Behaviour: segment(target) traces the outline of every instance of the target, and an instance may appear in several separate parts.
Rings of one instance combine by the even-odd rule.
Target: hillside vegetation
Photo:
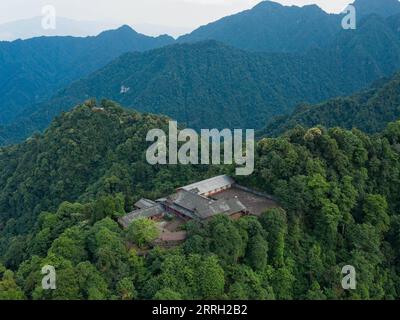
[[[172,37],[164,36],[154,38],[139,34],[126,25],[118,29],[104,32],[97,36],[81,38],[75,37],[41,37],[25,40],[18,40],[11,42],[0,42],[0,124],[7,124],[18,118],[27,106],[44,101],[52,96],[56,91],[72,82],[81,78],[102,67],[122,54],[131,51],[143,51],[166,45],[174,41]]]
[[[319,125],[324,126],[328,128],[338,126],[349,129],[357,128],[369,133],[374,133],[379,132],[385,128],[387,124],[400,118],[400,74],[397,74],[389,79],[379,81],[374,86],[367,90],[349,97],[339,97],[317,105],[304,104],[297,107],[291,115],[276,118],[264,129],[260,131],[260,136],[275,136],[281,134],[289,129],[299,126],[309,127]]]
[[[316,5],[294,6],[285,6],[273,1],[266,1],[261,2],[253,8],[221,19],[200,27],[189,34],[179,37],[178,42],[191,42],[209,40],[216,40],[238,48],[253,51],[276,52],[303,52],[311,50],[328,48],[334,43],[338,33],[342,31],[341,22],[345,14],[329,14]],[[400,14],[400,4],[398,0],[356,0],[353,4],[356,9],[358,23],[364,18],[372,14],[385,18]]]
[[[351,94],[368,86],[374,81],[385,76],[391,76],[395,70],[400,68],[400,39],[396,28],[400,20],[400,15],[386,18],[370,14],[359,21],[357,30],[342,30],[338,33],[330,46],[324,49],[311,49],[305,53],[253,53],[236,49],[214,41],[173,45],[141,53],[128,53],[83,79],[75,82],[61,90],[46,102],[26,106],[14,122],[6,126],[0,127],[0,139],[3,145],[17,142],[29,136],[34,132],[44,130],[55,116],[73,106],[93,97],[99,99],[108,98],[140,111],[164,114],[177,120],[187,126],[195,128],[233,128],[237,127],[260,129],[275,116],[290,113],[298,103],[315,103],[338,96]]]
[[[151,248],[144,257],[132,245],[132,234],[121,230],[114,219],[131,209],[133,201],[143,196],[155,198],[170,192],[174,187],[220,173],[233,174],[231,167],[150,166],[143,160],[146,147],[144,140],[148,128],[166,127],[167,119],[125,110],[106,100],[97,106],[92,100],[57,118],[43,135],[36,135],[24,143],[0,150],[0,273],[2,277],[0,298],[59,299],[350,299],[399,299],[400,205],[400,122],[392,123],[378,135],[370,136],[357,130],[349,131],[338,128],[327,130],[319,128],[295,129],[276,139],[264,139],[258,142],[256,153],[256,171],[252,176],[239,179],[240,183],[274,194],[279,200],[284,210],[276,209],[264,213],[260,218],[247,217],[235,222],[219,215],[204,228],[192,223],[186,226],[190,236],[184,244],[174,249]],[[44,291],[41,286],[41,267],[47,263],[57,268],[57,290]],[[357,270],[357,291],[344,291],[341,286],[341,267],[352,264]]]

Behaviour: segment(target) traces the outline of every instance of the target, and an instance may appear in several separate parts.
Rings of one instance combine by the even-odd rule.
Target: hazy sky
[[[196,27],[218,19],[224,16],[248,9],[260,2],[260,0],[0,0],[0,24],[16,20],[29,18],[41,15],[41,8],[46,5],[53,5],[56,9],[58,15],[78,20],[91,20],[114,21],[129,24],[136,24],[145,23],[169,26]],[[302,5],[316,3],[326,11],[333,12],[340,12],[351,0],[275,0],[286,5]]]

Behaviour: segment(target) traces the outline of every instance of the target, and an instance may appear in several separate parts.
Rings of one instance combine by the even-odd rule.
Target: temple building
[[[161,220],[165,215],[178,217],[184,220],[196,220],[200,222],[205,222],[214,216],[220,214],[226,215],[234,219],[238,219],[244,215],[259,215],[266,210],[272,207],[277,207],[276,202],[271,196],[257,192],[239,185],[230,177],[225,175],[221,175],[216,177],[178,188],[174,194],[158,200],[154,201],[147,199],[141,199],[135,205],[135,210],[124,217],[119,218],[119,222],[122,227],[126,228],[135,220],[141,218],[146,218],[154,220]]]
[[[231,188],[236,182],[230,177],[226,175],[222,175],[216,177],[205,180],[183,187],[179,188],[178,191],[183,190],[189,191],[202,196],[207,197],[212,196],[212,195],[223,191]]]

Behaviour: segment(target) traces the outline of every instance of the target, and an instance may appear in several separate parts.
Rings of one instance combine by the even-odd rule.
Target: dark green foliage
[[[0,124],[8,123],[25,112],[27,104],[35,104],[48,98],[58,90],[69,83],[85,76],[103,66],[124,53],[132,51],[144,51],[165,45],[174,42],[173,38],[165,36],[154,38],[137,33],[128,26],[124,26],[116,30],[106,31],[95,37],[78,38],[70,37],[40,37],[27,40],[19,40],[12,42],[0,42],[0,94],[2,98],[0,102]]]
[[[0,300],[22,300],[25,298],[23,293],[19,287],[17,285],[14,278],[14,274],[12,271],[8,270],[1,264],[0,265]]]
[[[38,251],[44,250],[47,239],[51,241],[63,231],[60,227],[65,228],[75,223],[88,220],[93,223],[106,217],[116,217],[131,209],[134,202],[141,196],[137,193],[155,198],[170,192],[177,186],[191,179],[191,167],[154,167],[147,164],[145,157],[145,151],[149,145],[145,140],[148,130],[152,128],[163,128],[167,131],[167,119],[133,112],[127,112],[110,102],[104,101],[97,109],[88,105],[79,106],[72,112],[58,118],[43,136],[35,136],[21,145],[0,150],[1,175],[0,180],[1,189],[0,200],[0,220],[7,234],[24,234],[35,225],[37,216],[44,210],[56,210],[63,201],[96,200],[84,206],[80,205],[64,204],[58,209],[57,214],[44,216],[40,223],[45,224],[48,230],[43,229],[34,245]],[[19,251],[23,252],[27,241],[13,241],[13,259],[17,259]],[[7,242],[1,242],[5,249]],[[178,176],[178,180],[170,179]]]
[[[281,210],[277,209],[271,209],[264,213],[260,218],[260,222],[265,230],[267,230],[267,240],[269,244],[272,263],[277,266],[282,266],[284,263],[284,258],[285,240],[287,233],[287,226],[286,213]]]
[[[110,102],[103,101],[103,110],[94,108],[94,102],[89,102],[58,118],[43,136],[37,136],[22,144],[2,149],[0,155],[1,206],[0,227],[0,299],[305,299],[399,299],[400,245],[400,156],[399,152],[400,122],[391,123],[383,132],[373,136],[354,130],[313,128],[307,129],[297,128],[276,139],[263,139],[257,143],[255,174],[240,179],[241,183],[276,196],[282,208],[265,211],[260,217],[244,217],[236,221],[219,215],[204,225],[193,222],[187,224],[188,240],[177,248],[163,249],[158,247],[136,250],[115,220],[139,198],[145,196],[155,199],[173,191],[174,187],[212,175],[225,169],[184,167],[178,166],[152,167],[146,164],[144,157],[146,144],[143,140],[148,129],[158,126],[164,128],[167,119],[123,110]],[[343,265],[355,266],[357,274],[357,290],[345,291],[341,286]],[[57,272],[57,290],[43,290],[41,269],[45,265],[53,265]]]
[[[158,230],[156,225],[154,221],[147,219],[143,218],[135,221],[128,227],[127,232],[127,239],[140,247],[144,247],[150,244],[157,238],[159,234],[159,230]]]
[[[399,150],[397,146],[397,133],[400,123],[396,122],[389,125],[383,133],[375,136],[368,136],[357,130],[349,131],[338,128],[328,130],[320,128],[305,129],[297,128],[286,133],[284,137],[273,139],[262,139],[258,145],[258,161],[255,176],[251,179],[255,187],[264,189],[278,196],[287,214],[287,225],[282,215],[278,224],[273,217],[280,211],[270,211],[261,217],[261,224],[270,232],[268,241],[272,258],[277,254],[273,251],[283,247],[276,242],[277,234],[281,237],[286,234],[283,253],[278,260],[285,265],[273,279],[288,285],[279,287],[275,294],[279,298],[301,297],[319,299],[343,298],[380,299],[393,297],[393,283],[397,282],[398,265],[397,261],[395,228],[391,225],[391,221],[396,222],[400,205],[398,192],[391,191],[399,187],[400,179]],[[342,265],[352,264],[357,270],[359,287],[349,295],[342,291],[337,279],[341,278],[340,272]],[[291,286],[291,275],[295,276],[296,282]],[[286,226],[290,232],[285,233]]]
[[[167,115],[186,126],[197,129],[206,128],[235,128],[240,127],[259,128],[265,123],[265,119],[291,110],[292,106],[305,100],[315,102],[346,92],[350,93],[354,89],[364,85],[349,78],[341,80],[326,78],[330,71],[325,59],[320,59],[320,54],[308,56],[250,53],[229,47],[214,41],[199,42],[201,43],[175,45],[143,53],[130,53],[122,56],[105,67],[85,78],[72,84],[59,92],[48,101],[38,106],[29,107],[14,125],[4,127],[0,134],[5,143],[9,142],[7,137],[23,130],[21,137],[26,137],[36,130],[42,130],[47,127],[53,117],[90,97],[101,99],[106,97],[127,106],[143,112],[149,112]],[[121,85],[130,89],[126,93],[121,93]],[[317,82],[319,89],[314,91]],[[221,113],[224,117],[215,117]],[[25,125],[21,129],[21,120]],[[346,73],[343,78],[350,76]]]
[[[283,52],[302,52],[312,48],[326,46],[340,29],[340,21],[341,17],[338,15],[330,15],[315,5],[311,5],[302,7],[290,6],[284,6],[278,3],[271,1],[263,1],[250,10],[226,17],[197,29],[191,33],[180,37],[177,41],[184,42],[190,42],[213,39],[243,49],[254,51]]]
[[[328,14],[316,5],[306,5],[302,7],[292,6],[285,6],[272,1],[263,1],[251,9],[229,16],[199,28],[187,35],[181,36],[177,41],[184,42],[190,42],[213,39],[243,49],[254,51],[283,52],[303,52],[311,49],[328,47],[334,40],[336,35],[341,29],[342,14]],[[362,18],[371,14],[376,14],[384,18],[392,16],[400,13],[400,5],[397,0],[357,0],[353,3],[357,10],[358,22]]]
[[[131,53],[123,55],[106,66],[83,79],[65,87],[44,103],[33,105],[27,105],[23,113],[19,114],[15,122],[0,128],[0,141],[3,145],[19,141],[29,136],[34,132],[44,130],[59,113],[91,97],[112,99],[126,106],[145,112],[165,114],[192,128],[251,128],[260,129],[274,117],[293,111],[294,107],[300,103],[316,103],[334,97],[351,94],[368,86],[373,82],[385,76],[390,77],[395,70],[400,68],[400,41],[397,30],[400,15],[386,18],[375,15],[369,15],[360,20],[356,30],[341,30],[336,33],[330,44],[322,49],[312,49],[298,53],[259,53],[242,51],[214,41],[173,45],[143,53]],[[388,121],[396,120],[388,112]],[[121,86],[130,89],[121,93]]]
[[[31,40],[0,43],[0,95],[2,99],[0,106],[0,144],[5,145],[22,141],[35,132],[44,130],[55,116],[90,97],[112,99],[126,106],[145,112],[165,114],[189,127],[200,128],[246,127],[260,129],[274,117],[289,113],[300,103],[317,103],[333,97],[351,94],[368,86],[375,80],[389,76],[400,67],[400,39],[398,32],[400,17],[400,6],[397,0],[359,0],[354,4],[357,8],[357,30],[343,30],[341,26],[342,15],[328,14],[316,6],[290,7],[267,1],[262,2],[254,8],[207,25],[180,39],[178,43],[188,42],[193,45],[176,45],[141,54],[135,53],[119,56],[128,51],[142,51],[175,43],[169,36],[153,38],[138,34],[126,26],[85,39],[66,37],[36,38]],[[358,127],[366,120],[365,128],[380,131],[388,121],[396,120],[390,110],[381,114],[373,111],[378,119],[361,112]],[[336,117],[322,114],[302,117],[311,127],[317,119],[339,121]],[[348,129],[355,123],[348,124],[353,115],[349,112],[342,120]],[[216,45],[214,41],[253,52],[245,52],[221,45]],[[277,131],[279,124],[269,129],[268,133]],[[339,100],[334,103],[336,109],[342,109],[338,105],[344,101]],[[355,104],[348,102],[351,110]]]
[[[354,4],[360,15],[363,16],[374,13],[379,15],[385,17],[391,16],[400,13],[400,6],[398,0],[355,0]]]
[[[327,127],[333,127],[338,126],[349,129],[356,128],[360,129],[369,133],[375,133],[384,130],[389,122],[397,120],[400,116],[400,74],[398,73],[391,78],[381,81],[368,90],[349,97],[333,99],[318,105],[302,105],[296,108],[291,115],[278,118],[259,133],[260,136],[275,136],[280,134],[289,129],[291,129],[298,125],[309,127],[319,125]]]

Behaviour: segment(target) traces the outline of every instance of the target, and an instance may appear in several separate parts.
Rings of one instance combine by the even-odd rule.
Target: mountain
[[[281,52],[303,52],[315,48],[325,48],[331,45],[336,38],[337,33],[342,30],[342,14],[328,14],[316,5],[307,5],[302,7],[292,6],[286,6],[270,1],[263,1],[251,9],[231,16],[226,17],[195,30],[191,33],[180,37],[177,41],[184,42],[189,42],[212,39],[243,49],[254,51]],[[400,13],[400,2],[396,0],[356,0],[354,4],[359,22],[368,15],[375,14],[384,18]]]
[[[382,77],[391,75],[399,69],[398,62],[400,51],[400,40],[399,33],[396,26],[400,23],[400,15],[394,15],[386,19],[374,14],[366,17],[360,20],[357,30],[343,30],[336,35],[330,46],[330,51],[338,53],[337,59],[343,62],[342,66],[346,68],[352,67],[353,72],[356,73],[355,78],[362,78],[366,81],[380,74]],[[338,69],[337,73],[346,72],[344,69]]]
[[[370,15],[360,21],[356,30],[341,30],[336,36],[329,48],[308,50],[305,54],[287,53],[254,53],[233,48],[214,41],[173,45],[141,53],[126,54],[101,69],[61,90],[48,101],[40,104],[29,105],[18,114],[14,123],[0,128],[0,139],[3,144],[19,141],[37,130],[43,130],[59,112],[67,110],[71,105],[78,104],[91,97],[112,99],[122,104],[140,111],[165,114],[192,128],[232,128],[236,127],[261,129],[273,117],[291,112],[298,103],[317,103],[337,96],[348,95],[367,87],[374,81],[385,76],[391,76],[394,70],[400,69],[400,42],[396,27],[400,20],[399,15],[385,19],[376,15]]]
[[[340,16],[327,13],[315,5],[310,5],[302,7],[292,6],[286,6],[270,1],[263,1],[250,10],[226,17],[197,29],[191,33],[180,37],[177,41],[184,42],[190,42],[213,39],[239,48],[254,51],[283,52],[299,52],[315,47],[320,48],[326,46],[335,34],[341,29]]]
[[[223,19],[195,31],[189,35],[179,38],[180,42],[190,42],[211,38],[236,47],[254,51],[285,52],[297,52],[304,54],[314,50],[331,50],[347,41],[359,41],[347,47],[347,57],[337,57],[335,53],[333,59],[359,59],[361,54],[367,68],[365,72],[359,61],[354,62],[361,66],[357,72],[386,75],[393,66],[392,62],[399,50],[384,50],[384,46],[393,47],[385,40],[394,41],[389,37],[399,39],[399,18],[395,14],[400,12],[398,8],[399,2],[395,0],[376,1],[372,0],[358,0],[355,5],[360,8],[357,12],[366,12],[361,17],[367,18],[371,11],[381,16],[375,19],[381,19],[390,14],[394,14],[379,26],[377,21],[371,24],[371,29],[367,32],[363,27],[364,39],[352,40],[352,31],[342,30],[340,26],[341,16],[328,14],[316,6],[290,7],[267,1],[261,3],[252,9]],[[23,115],[28,107],[47,100],[58,90],[102,67],[125,52],[132,51],[143,51],[174,43],[174,39],[168,36],[148,37],[134,31],[128,25],[116,30],[104,32],[95,37],[78,38],[68,37],[40,37],[22,41],[0,42],[0,121],[0,125],[12,124]],[[377,39],[380,45],[374,57],[370,45],[385,32],[382,39]],[[379,58],[387,60],[387,66],[376,65],[377,54],[383,54]],[[365,75],[364,83],[368,82],[371,75]],[[340,49],[346,56],[346,51],[341,47]],[[338,39],[338,34],[342,34],[342,39]],[[360,25],[363,19],[359,18]],[[388,31],[389,26],[392,31]]]
[[[145,36],[136,32],[126,25],[116,30],[106,31],[95,37],[78,38],[74,37],[42,37],[25,40],[19,40],[11,42],[0,42],[0,123],[10,122],[22,107],[43,100],[65,85],[86,75],[103,66],[125,52],[134,51],[142,51],[165,45],[174,41],[170,36],[161,36],[156,38]]]
[[[369,89],[351,96],[347,97],[336,98],[320,104],[312,105],[307,104],[298,106],[291,115],[278,118],[273,121],[262,131],[260,135],[265,136],[275,136],[299,125],[306,127],[311,127],[319,125],[327,127],[341,127],[349,129],[357,128],[370,133],[380,132],[386,127],[388,123],[400,119],[400,73],[398,73],[389,80],[381,80]]]
[[[16,142],[29,136],[32,132],[44,129],[59,112],[69,109],[71,105],[78,104],[91,97],[109,98],[141,111],[165,114],[191,127],[197,128],[212,127],[243,127],[261,129],[274,116],[290,113],[298,103],[317,103],[336,96],[349,95],[366,87],[379,78],[390,76],[400,68],[400,13],[386,18],[377,14],[370,14],[358,19],[357,30],[337,30],[323,48],[310,48],[299,52],[261,53],[247,52],[211,41],[196,43],[184,43],[140,54],[128,54],[98,70],[97,65],[106,64],[103,54],[109,58],[129,49],[129,41],[119,42],[114,33],[120,34],[129,39],[134,35],[147,40],[147,46],[136,47],[137,50],[145,50],[156,42],[160,46],[173,40],[167,37],[149,38],[137,34],[128,27],[98,35],[109,40],[93,42],[103,44],[83,52],[78,64],[75,59],[66,59],[57,65],[47,66],[44,60],[40,70],[28,74],[22,63],[16,70],[24,70],[16,73],[12,67],[8,72],[15,72],[14,81],[0,89],[3,99],[0,105],[8,105],[2,113],[3,123],[0,127],[0,143],[5,144]],[[336,17],[323,12],[315,6],[297,7],[286,7],[270,2],[264,2],[255,8],[243,13],[243,20],[247,23],[258,21],[250,15],[261,12],[278,18],[282,12],[291,12],[320,17],[324,22]],[[270,21],[291,23],[296,15]],[[43,47],[38,60],[42,59],[48,49]],[[69,85],[67,79],[75,80],[84,77],[78,81]],[[68,76],[59,79],[60,70]],[[33,99],[32,92],[38,94],[37,100]],[[64,88],[54,94],[55,89]],[[236,19],[237,15],[226,19]],[[53,79],[50,87],[48,79]],[[279,29],[279,24],[273,27]],[[284,43],[290,43],[287,38]]]
[[[42,22],[43,17],[33,17],[35,18],[21,20],[0,24],[0,41],[13,41],[19,39],[25,40],[26,39],[43,36],[72,36],[76,37],[93,36],[97,35],[103,31],[113,29],[119,26],[115,23],[91,21],[79,21],[62,17],[57,17],[57,22],[56,29],[43,29]]]
[[[279,201],[281,207],[266,211],[260,217],[248,216],[235,220],[220,214],[204,224],[172,220],[172,224],[183,223],[188,239],[174,248],[152,247],[151,242],[158,235],[157,222],[149,220],[137,220],[125,231],[115,222],[141,197],[155,199],[173,192],[177,186],[231,171],[229,167],[173,165],[151,165],[146,162],[146,133],[153,128],[167,129],[167,118],[125,110],[109,101],[89,101],[54,119],[48,130],[20,144],[0,149],[0,299],[65,300],[162,300],[166,299],[211,300],[217,299],[286,300],[394,300],[400,297],[399,280],[400,226],[400,179],[400,122],[392,123],[381,133],[375,136],[339,129],[296,129],[276,139],[264,139],[257,142],[254,175],[239,180],[242,185],[273,194]],[[341,271],[344,263],[352,265],[362,276],[357,278],[357,290],[340,290]],[[47,264],[57,269],[57,290],[43,290],[41,270]]]
[[[110,55],[126,48],[114,32],[104,33],[102,45],[97,43],[79,56],[82,61],[61,52],[71,70],[58,63],[64,74],[79,74],[74,68],[95,68],[76,81],[66,84],[46,101],[22,103],[11,124],[0,130],[3,144],[26,137],[35,130],[47,128],[22,142],[0,148],[0,300],[226,300],[399,300],[400,294],[400,121],[385,123],[399,116],[400,72],[388,79],[375,80],[400,69],[399,13],[388,16],[372,13],[360,19],[357,30],[338,30],[325,47],[307,49],[302,52],[250,52],[212,40],[171,45],[142,52],[128,52],[106,63],[102,51]],[[364,88],[374,80],[373,87],[346,98],[338,98],[316,105],[303,105],[295,110],[293,123],[326,121],[325,127],[284,127],[277,138],[266,137],[255,141],[253,175],[234,178],[241,185],[273,196],[279,206],[254,216],[231,219],[225,215],[216,215],[204,223],[167,215],[160,221],[143,218],[136,220],[125,230],[116,222],[134,207],[140,198],[155,200],[175,192],[177,187],[222,174],[233,175],[235,165],[150,165],[146,158],[148,132],[153,129],[167,131],[170,118],[148,112],[165,113],[192,127],[257,127],[263,125],[268,117],[290,111],[301,101],[319,101]],[[33,82],[48,71],[56,82],[59,70],[43,63],[33,70],[22,62],[30,60],[24,57],[17,67],[11,63],[0,68],[0,75],[16,68],[22,77],[30,74]],[[168,235],[169,228],[185,232],[187,238],[179,243],[154,244],[155,238]],[[356,289],[347,291],[342,281],[345,264],[356,271]],[[43,284],[44,265],[50,267],[49,278],[56,269],[56,290],[47,290]],[[145,113],[127,109],[109,100],[93,100],[104,96],[111,97]],[[20,51],[0,52],[0,60],[13,61]],[[374,134],[337,127],[338,123],[351,128],[356,123]],[[39,52],[50,54],[49,63],[60,53],[44,48]],[[120,32],[131,40],[132,30],[124,26]],[[351,271],[347,280],[355,281]],[[18,88],[20,96],[27,88]],[[103,67],[95,67],[102,60]],[[47,85],[44,79],[38,85]]]
[[[107,184],[108,179],[115,174],[123,181],[128,177],[141,190],[153,191],[147,187],[156,182],[158,174],[163,175],[164,170],[148,165],[145,158],[145,151],[149,144],[145,141],[147,132],[153,128],[161,128],[168,132],[168,119],[164,117],[140,114],[131,110],[125,110],[116,104],[109,101],[103,101],[97,105],[94,101],[72,108],[71,112],[57,117],[43,135],[34,136],[24,143],[18,146],[0,150],[0,158],[2,177],[0,181],[1,190],[0,203],[0,224],[10,218],[23,220],[26,227],[32,226],[41,210],[57,207],[61,201],[74,201],[81,197],[90,197],[93,185],[100,189],[95,192],[99,192],[103,183]],[[17,205],[21,200],[23,193],[11,195],[15,190],[22,190],[26,188],[30,189],[29,211],[23,210]],[[114,160],[120,162],[130,173],[124,178],[122,168],[113,167]],[[128,201],[130,206],[135,198],[135,191],[129,186],[121,187],[129,189],[132,199]],[[175,180],[177,184],[179,180],[171,178],[160,182],[168,190],[169,181]],[[183,170],[175,175],[184,178]],[[172,191],[175,185],[171,185],[169,191]],[[30,181],[37,181],[31,186]],[[38,168],[35,173],[31,169]],[[40,194],[48,194],[44,198]],[[72,179],[65,179],[68,175]]]
[[[44,129],[54,116],[76,104],[92,97],[100,99],[106,97],[139,111],[165,114],[192,128],[232,128],[236,127],[261,128],[267,118],[290,111],[293,106],[302,101],[320,101],[351,89],[358,84],[346,74],[335,79],[330,78],[331,68],[319,54],[303,56],[281,54],[251,53],[233,48],[213,41],[206,41],[193,44],[178,44],[142,53],[129,53],[124,55],[100,70],[60,91],[48,102],[24,110],[18,123],[13,127],[5,127],[0,133],[4,143],[16,131],[25,135],[33,130]]]
[[[358,14],[362,17],[371,14],[377,14],[383,17],[388,17],[400,13],[400,4],[399,0],[356,0],[353,4],[357,10],[357,14]]]
[[[138,24],[133,24],[132,27],[138,32],[151,36],[157,36],[165,34],[167,34],[175,38],[177,38],[182,35],[186,34],[194,30],[194,27],[177,26],[165,25],[161,25],[149,23],[136,23]]]

